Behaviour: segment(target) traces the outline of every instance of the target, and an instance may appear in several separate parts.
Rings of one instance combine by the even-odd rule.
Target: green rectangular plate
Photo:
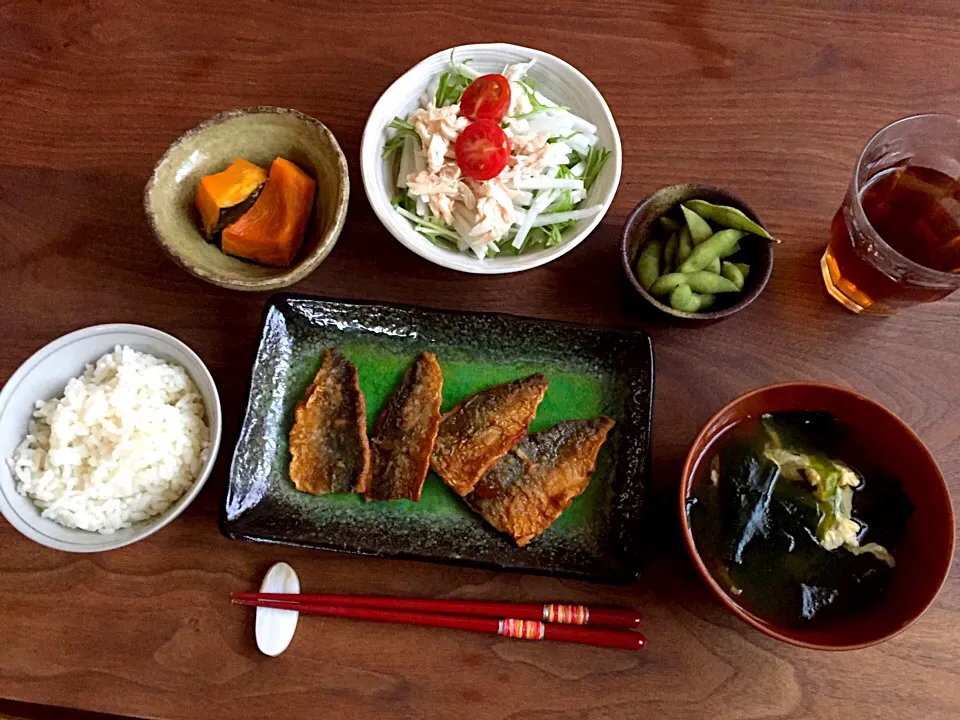
[[[499,314],[468,314],[389,305],[337,301],[285,294],[271,298],[265,310],[261,340],[253,368],[249,401],[234,455],[220,520],[221,531],[230,538],[297,545],[381,557],[399,557],[585,578],[604,582],[627,583],[639,575],[640,515],[649,468],[653,365],[651,339],[641,331],[594,328]],[[547,376],[551,383],[530,431],[544,430],[558,421],[608,415],[618,423],[600,453],[590,486],[544,534],[522,549],[510,538],[492,529],[431,471],[419,501],[366,502],[360,495],[311,495],[296,491],[288,477],[288,439],[295,408],[319,367],[322,350],[336,346],[357,366],[371,428],[384,402],[420,351],[435,352],[443,371],[443,412],[478,390],[538,372]]]

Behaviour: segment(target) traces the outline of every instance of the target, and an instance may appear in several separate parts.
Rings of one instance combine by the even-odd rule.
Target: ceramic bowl
[[[689,183],[664,187],[652,194],[637,206],[628,218],[623,230],[621,246],[622,265],[629,285],[640,299],[654,308],[659,314],[681,324],[705,323],[718,321],[744,309],[758,297],[765,287],[771,275],[773,266],[773,245],[770,241],[749,234],[740,240],[742,250],[730,260],[749,263],[751,270],[741,293],[719,294],[715,305],[708,311],[693,313],[679,311],[652,295],[642,287],[637,277],[635,267],[640,251],[654,234],[664,232],[659,227],[658,218],[687,200],[702,199],[713,203],[736,207],[760,225],[766,228],[759,216],[740,198],[731,192],[705,184]]]
[[[191,349],[171,335],[149,327],[125,324],[109,324],[89,327],[63,336],[36,352],[13,374],[0,393],[0,513],[23,535],[45,546],[69,552],[98,552],[118,548],[138,541],[156,532],[173,520],[193,501],[207,480],[216,459],[222,434],[220,401],[215,383],[205,365]],[[35,503],[16,492],[15,481],[7,461],[24,438],[36,402],[61,396],[68,380],[81,375],[87,365],[112,350],[117,345],[124,345],[182,365],[196,384],[203,398],[210,430],[210,454],[192,487],[175,503],[162,514],[111,534],[67,528],[41,516]]]
[[[419,63],[393,83],[376,103],[365,126],[361,148],[361,169],[364,187],[369,201],[380,220],[390,233],[407,248],[437,265],[473,274],[501,274],[527,270],[555,260],[578,246],[601,221],[613,200],[621,176],[622,158],[620,138],[612,115],[603,97],[592,83],[570,64],[548,53],[510,44],[493,43],[460,46],[438,52]],[[470,67],[482,73],[501,72],[506,64],[536,60],[527,75],[545,95],[598,127],[599,145],[611,150],[611,155],[588,193],[586,205],[602,205],[602,213],[579,222],[568,231],[563,242],[557,246],[514,257],[502,256],[480,260],[474,256],[438,247],[413,229],[410,223],[396,212],[390,202],[396,191],[393,164],[381,158],[388,125],[396,116],[405,117],[419,106],[419,98],[429,84],[442,72],[448,69],[452,51],[460,61],[471,60]]]
[[[917,620],[934,601],[946,578],[952,562],[955,530],[953,512],[947,486],[934,458],[916,434],[898,417],[880,405],[850,390],[817,383],[788,383],[761,388],[747,393],[728,404],[709,420],[692,445],[683,468],[679,499],[679,506],[685,543],[699,573],[717,596],[733,613],[768,636],[788,643],[813,649],[842,650],[866,647],[893,637]],[[840,421],[865,434],[871,440],[877,465],[886,472],[900,477],[906,492],[915,508],[908,522],[906,541],[897,558],[893,582],[883,603],[875,611],[808,628],[779,626],[752,613],[714,579],[700,555],[686,515],[686,503],[691,494],[699,463],[709,461],[705,451],[723,431],[734,423],[770,412],[798,410],[829,412]]]
[[[334,136],[320,121],[294,110],[272,107],[257,107],[220,113],[185,133],[172,144],[157,164],[144,192],[146,215],[158,243],[169,256],[193,275],[219,286],[236,290],[263,291],[286,287],[306,277],[325,259],[337,241],[346,216],[349,194],[349,178],[346,160]],[[267,169],[278,155],[294,162],[318,182],[315,205],[302,247],[293,265],[287,268],[266,267],[224,254],[202,235],[193,202],[201,176],[222,171],[239,156]]]

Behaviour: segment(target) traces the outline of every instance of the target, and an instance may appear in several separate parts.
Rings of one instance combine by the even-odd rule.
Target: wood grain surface
[[[745,390],[776,381],[815,379],[851,386],[897,411],[926,440],[955,490],[960,489],[960,299],[950,299],[884,320],[854,317],[825,296],[817,264],[857,154],[874,130],[900,115],[960,109],[960,30],[956,0],[562,1],[537,5],[508,2],[256,2],[249,0],[0,2],[0,382],[38,347],[73,329],[108,321],[139,322],[173,333],[197,350],[216,378],[223,399],[225,442],[213,479],[185,515],[150,540],[95,557],[60,553],[33,544],[0,520],[0,698],[0,711],[16,717],[57,717],[55,706],[128,716],[214,720],[244,718],[645,718],[958,717],[960,708],[960,580],[952,576],[934,607],[907,633],[874,649],[836,655],[793,649],[763,637],[728,614],[698,580],[679,542],[675,495],[682,456],[701,425],[720,405]],[[328,296],[413,303],[442,308],[503,311],[590,323],[645,327],[653,335],[657,362],[653,493],[647,514],[648,572],[628,588],[230,542],[219,535],[215,518],[238,428],[264,296],[227,292],[192,278],[167,259],[153,241],[143,216],[140,193],[155,161],[179,133],[220,110],[260,104],[291,106],[327,122],[348,154],[354,190],[345,231],[329,259],[295,290]],[[610,213],[587,243],[551,265],[516,276],[474,277],[436,268],[405,250],[378,224],[365,199],[357,167],[360,135],[369,109],[393,79],[426,55],[453,44],[497,40],[538,47],[572,61],[605,93],[625,146],[623,180]],[[620,225],[636,203],[661,185],[689,180],[713,182],[745,197],[783,241],[768,290],[747,311],[712,327],[678,330],[627,310],[618,257]],[[305,589],[483,599],[632,603],[644,609],[649,647],[643,654],[505,640],[454,632],[305,617],[289,652],[274,660],[258,655],[252,639],[252,614],[226,603],[229,591],[255,588],[262,571],[279,559],[296,566]]]

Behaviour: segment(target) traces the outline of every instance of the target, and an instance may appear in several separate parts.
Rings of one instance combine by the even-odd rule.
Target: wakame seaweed
[[[721,441],[713,455],[704,459],[688,512],[696,544],[715,577],[743,604],[757,614],[779,623],[802,624],[847,616],[872,609],[881,602],[897,568],[890,566],[904,539],[907,519],[913,508],[898,478],[862,472],[862,459],[847,427],[827,413],[790,412],[765,415],[732,428]],[[833,549],[825,548],[824,527],[845,527],[844,543]],[[782,467],[770,457],[787,456],[790,462]]]

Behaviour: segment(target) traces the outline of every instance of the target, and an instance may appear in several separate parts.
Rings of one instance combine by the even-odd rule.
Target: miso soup
[[[898,478],[889,476],[872,464],[869,443],[827,412],[779,412],[748,419],[729,428],[706,449],[698,464],[687,512],[697,549],[716,581],[752,613],[781,625],[808,625],[870,611],[881,603],[893,577],[912,506]]]

